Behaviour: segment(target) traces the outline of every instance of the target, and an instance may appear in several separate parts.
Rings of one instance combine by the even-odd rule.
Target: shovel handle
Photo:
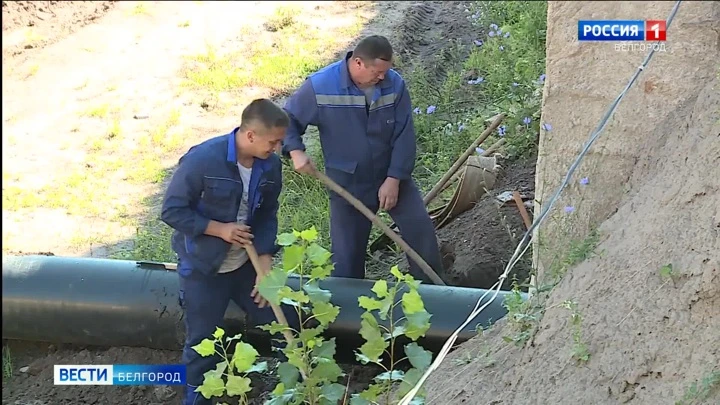
[[[383,222],[368,208],[360,201],[323,173],[314,168],[312,174],[319,179],[322,183],[342,197],[364,215],[373,223],[377,226],[390,238],[399,245],[406,254],[419,265],[425,274],[437,285],[446,285],[442,280],[414,249],[407,244],[402,238]]]

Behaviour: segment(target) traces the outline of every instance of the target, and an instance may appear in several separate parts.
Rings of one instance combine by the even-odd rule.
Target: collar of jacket
[[[249,187],[249,200],[254,203],[252,209],[258,203],[256,191],[259,187],[259,182],[263,177],[263,173],[271,168],[271,163],[269,159],[263,159],[255,157],[252,168],[252,172]],[[237,171],[237,151],[235,146],[236,144],[236,134],[240,127],[235,127],[230,133],[226,135],[227,139],[227,163],[232,166],[235,171]]]

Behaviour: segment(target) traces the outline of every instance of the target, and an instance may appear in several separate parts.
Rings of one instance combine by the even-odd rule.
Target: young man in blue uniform
[[[276,244],[278,200],[282,183],[280,158],[273,152],[280,146],[289,124],[287,113],[267,99],[258,99],[249,104],[243,112],[241,125],[228,134],[215,137],[194,146],[182,157],[167,189],[162,208],[161,219],[175,230],[171,244],[178,257],[178,272],[180,276],[180,302],[184,311],[186,338],[182,359],[187,368],[187,384],[184,404],[208,404],[212,403],[194,390],[203,383],[203,373],[215,368],[219,359],[215,357],[202,357],[191,348],[212,335],[217,326],[222,327],[225,312],[230,301],[235,301],[255,325],[271,323],[275,319],[271,308],[255,289],[259,280],[243,246],[250,244],[254,246],[263,265],[260,274],[270,269],[273,255],[280,249]],[[296,320],[297,314],[284,308],[289,322]]]
[[[282,151],[290,156],[297,172],[309,173],[315,168],[306,153],[302,138],[308,125],[318,126],[327,175],[375,212],[379,209],[386,210],[397,224],[404,239],[437,273],[442,274],[441,258],[433,224],[417,187],[412,178],[416,154],[416,143],[410,96],[404,80],[398,73],[391,69],[393,53],[391,45],[385,37],[374,35],[364,39],[342,59],[311,75],[289,99],[284,108],[291,119]],[[336,269],[333,275],[338,277],[365,278],[365,257],[372,223],[351,205],[331,191],[330,198],[332,251]],[[411,275],[425,282],[431,282],[419,266],[408,256]]]

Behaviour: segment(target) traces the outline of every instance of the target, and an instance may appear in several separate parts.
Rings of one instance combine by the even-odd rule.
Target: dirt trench
[[[179,362],[180,352],[121,347],[107,348],[24,342],[5,342],[8,348],[13,375],[3,383],[3,404],[24,405],[87,404],[174,404],[178,402],[178,390],[161,387],[74,387],[53,385],[52,364],[175,363]],[[363,32],[389,35],[407,66],[420,66],[439,54],[448,59],[452,45],[450,39],[471,40],[475,35],[467,21],[464,2],[378,2],[379,15]],[[454,270],[459,281],[484,283],[487,277],[480,277],[480,281],[472,274],[481,273],[494,277],[498,269],[490,264],[506,259],[514,238],[524,232],[522,221],[516,211],[510,208],[499,210],[489,198],[485,202],[442,231],[439,235],[443,241],[454,245]],[[17,67],[33,63],[33,52],[46,48],[56,54],[63,55],[63,39],[72,33],[81,33],[84,28],[78,21],[91,21],[86,29],[96,29],[108,23],[118,27],[137,5],[128,5],[105,18],[94,17],[99,10],[110,11],[113,2],[106,2],[108,7],[97,5],[89,8],[88,2],[66,2],[47,2],[48,6],[37,4],[7,6],[3,2],[3,23],[10,21],[17,26],[46,27],[43,36],[48,39],[32,48],[17,47],[6,50]],[[517,185],[532,191],[534,159],[525,163],[505,168],[497,189]],[[378,371],[362,367],[344,365],[352,389],[361,390]],[[253,403],[261,404],[266,393],[276,384],[275,380],[262,378],[254,380]],[[29,231],[28,240],[38,237],[31,230],[53,218],[44,214],[35,218],[30,226],[17,221],[14,225]],[[158,16],[134,15],[142,21],[135,26],[137,30],[150,29],[163,23]],[[62,223],[69,227],[98,226],[97,222],[82,223],[63,216]],[[483,233],[474,232],[478,222],[489,223],[493,230]],[[53,245],[62,253],[65,235],[57,234]],[[444,75],[443,63],[430,66],[438,79]],[[37,176],[40,169],[29,164],[30,176]],[[506,223],[496,222],[497,215],[504,215],[510,220]],[[139,31],[133,33],[135,40],[141,41],[144,34]],[[195,123],[195,128],[207,129],[212,125]],[[55,13],[49,24],[44,13]],[[121,80],[121,73],[113,72],[113,80]],[[478,259],[478,248],[485,253]],[[161,71],[156,76],[164,80]],[[474,235],[468,242],[467,234]],[[23,89],[19,81],[15,86]],[[143,84],[132,81],[133,86]],[[119,54],[126,55],[120,47]]]

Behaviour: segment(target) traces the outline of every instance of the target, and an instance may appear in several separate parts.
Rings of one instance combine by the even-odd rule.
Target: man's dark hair
[[[390,62],[393,57],[393,50],[389,41],[386,37],[378,35],[373,35],[364,38],[356,46],[352,54],[353,58],[357,57],[366,62],[373,62],[377,59],[379,59]]]
[[[287,114],[282,108],[278,106],[269,99],[262,98],[253,100],[242,112],[240,129],[244,130],[247,129],[248,124],[252,122],[258,122],[263,124],[265,128],[276,128],[280,127],[287,128],[289,125],[289,118]]]

